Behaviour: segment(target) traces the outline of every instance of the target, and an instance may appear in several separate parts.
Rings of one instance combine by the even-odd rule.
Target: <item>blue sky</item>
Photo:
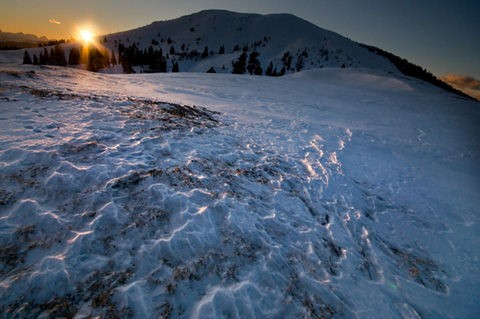
[[[32,0],[14,1],[0,0],[0,27],[3,31],[33,33],[50,37],[70,37],[76,25],[87,22],[96,25],[100,32],[107,33],[125,30],[148,24],[157,20],[171,19],[205,9],[226,9],[234,11],[256,13],[292,13],[321,27],[339,33],[356,41],[377,46],[407,59],[424,67],[439,76],[452,73],[480,78],[480,0],[437,1],[431,0],[263,0],[197,0],[193,1],[181,0],[87,0],[80,1],[62,0],[38,1]],[[62,24],[49,23],[50,18]]]

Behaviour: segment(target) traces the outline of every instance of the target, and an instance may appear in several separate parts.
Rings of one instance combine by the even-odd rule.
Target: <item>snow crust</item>
[[[325,69],[302,72],[280,78],[193,73],[125,75],[96,74],[66,68],[0,65],[0,311],[3,317],[25,317],[252,318],[472,318],[478,316],[480,249],[479,104],[444,92],[419,81],[364,69]]]

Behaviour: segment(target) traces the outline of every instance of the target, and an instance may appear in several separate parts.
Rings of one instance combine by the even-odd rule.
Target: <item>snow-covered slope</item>
[[[67,317],[204,318],[475,318],[479,312],[480,259],[479,104],[452,95],[418,81],[367,70],[337,68],[306,71],[279,78],[196,73],[116,75],[96,74],[68,68],[11,66],[0,66],[0,313],[7,318]]]
[[[397,72],[396,68],[386,59],[370,52],[352,41],[338,34],[321,28],[290,14],[275,14],[265,15],[238,13],[220,10],[207,10],[190,15],[167,21],[159,21],[137,29],[105,36],[107,40],[106,46],[113,49],[120,43],[127,46],[135,43],[142,49],[149,47],[154,43],[159,43],[154,48],[162,48],[164,53],[170,52],[172,45],[176,53],[170,56],[170,60],[179,60],[181,71],[205,72],[212,66],[219,72],[229,72],[233,61],[241,54],[243,47],[248,46],[248,52],[255,50],[260,53],[259,59],[264,70],[271,61],[279,72],[283,66],[282,57],[288,51],[293,59],[286,73],[295,72],[298,59],[303,60],[301,69],[309,69],[322,67],[359,67],[379,69],[388,72]],[[179,53],[195,50],[202,53],[206,47],[214,54],[204,59],[190,59],[180,58]],[[225,54],[218,54],[221,45],[225,48]],[[240,51],[232,52],[235,46],[239,47]]]

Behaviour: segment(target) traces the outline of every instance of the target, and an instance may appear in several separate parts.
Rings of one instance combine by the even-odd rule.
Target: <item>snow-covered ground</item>
[[[210,74],[171,74],[107,75],[66,68],[0,65],[0,314],[6,318],[43,317],[236,318],[476,318],[480,312],[480,213],[479,140],[480,104],[457,97],[418,81],[365,70],[339,69],[311,70],[280,78]]]

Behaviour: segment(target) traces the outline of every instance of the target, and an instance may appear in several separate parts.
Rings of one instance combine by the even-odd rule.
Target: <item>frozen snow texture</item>
[[[3,317],[39,317],[246,318],[445,318],[474,317],[478,314],[479,258],[479,105],[411,79],[358,70],[327,69],[304,72],[278,79],[207,74],[99,75],[71,69],[3,66],[0,70],[0,308]]]

